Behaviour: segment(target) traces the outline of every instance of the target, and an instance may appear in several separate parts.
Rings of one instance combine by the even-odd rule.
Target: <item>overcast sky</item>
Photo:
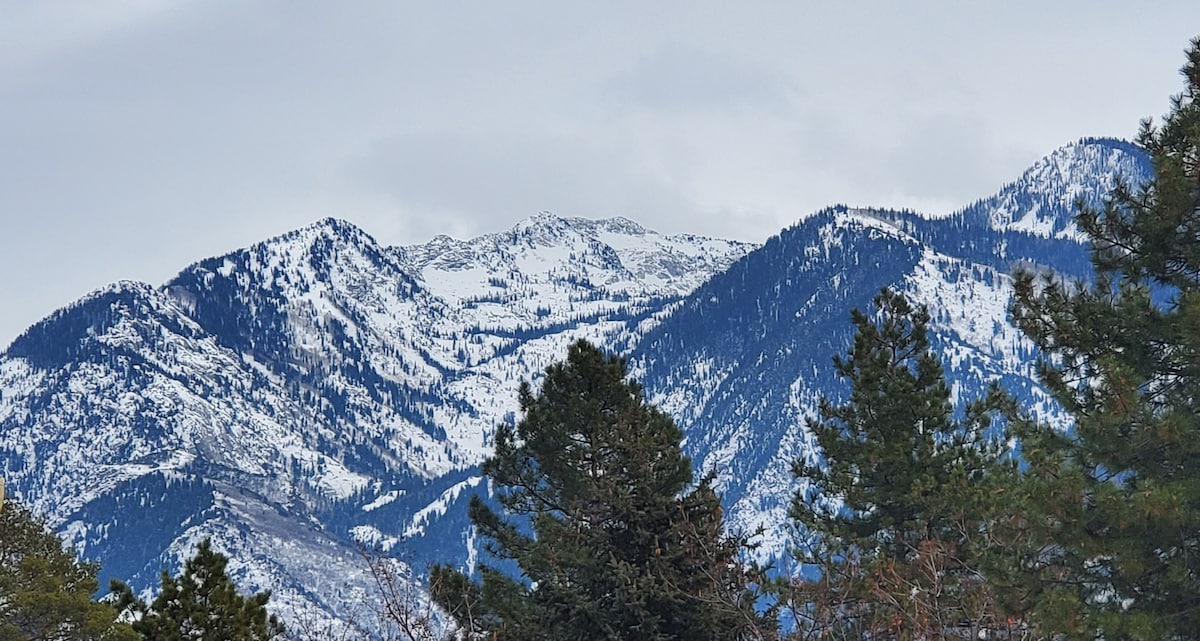
[[[188,264],[332,216],[350,220],[386,244],[414,244],[443,232],[461,238],[503,229],[544,209],[566,216],[627,217],[665,233],[691,232],[759,242],[827,204],[881,205],[945,213],[991,193],[1054,148],[1085,136],[1133,137],[1140,117],[1161,115],[1183,84],[1178,74],[1189,39],[1200,32],[1200,1],[942,2],[321,2],[310,1],[0,0],[0,349],[31,323],[95,288],[122,278],[161,284]]]

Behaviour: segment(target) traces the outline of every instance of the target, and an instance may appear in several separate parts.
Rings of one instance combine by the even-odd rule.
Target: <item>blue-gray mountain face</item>
[[[789,472],[792,459],[817,455],[804,425],[821,396],[843,393],[829,363],[850,341],[849,308],[866,306],[882,286],[896,287],[931,308],[934,336],[959,399],[971,399],[995,378],[1048,417],[1055,412],[1032,379],[1032,349],[1007,322],[1010,271],[1017,265],[1087,275],[1087,253],[1070,222],[1075,200],[1096,200],[1118,175],[1136,184],[1150,171],[1142,154],[1127,142],[1090,140],[1057,150],[996,195],[936,221],[910,212],[834,208],[815,214],[759,246],[692,236],[665,237],[622,219],[596,221],[537,215],[509,231],[464,242],[441,236],[420,247],[384,247],[350,224],[331,219],[234,253],[196,263],[161,287],[121,282],[96,292],[31,327],[0,356],[0,472],[13,492],[46,516],[83,555],[103,562],[103,573],[149,588],[162,568],[176,569],[203,537],[231,556],[230,571],[247,590],[271,589],[273,607],[285,615],[352,616],[371,591],[354,541],[387,547],[421,567],[431,560],[472,563],[476,552],[464,508],[468,496],[488,489],[477,470],[496,423],[514,418],[518,382],[533,380],[578,337],[627,353],[652,399],[678,419],[697,469],[718,471],[734,528],[765,527],[762,554],[779,555],[787,544],[786,505],[797,484]]]

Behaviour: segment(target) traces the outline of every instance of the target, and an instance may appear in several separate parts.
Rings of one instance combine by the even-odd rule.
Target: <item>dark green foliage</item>
[[[1183,72],[1186,86],[1159,127],[1144,120],[1138,141],[1151,156],[1155,177],[1142,187],[1117,184],[1101,208],[1080,207],[1078,226],[1093,242],[1094,284],[1068,283],[1023,273],[1018,279],[1014,318],[1046,354],[1040,370],[1047,387],[1075,419],[1073,433],[1057,434],[1048,429],[1031,429],[1026,438],[1040,455],[1031,458],[1031,478],[1040,485],[1026,494],[1047,518],[1033,523],[1043,547],[1030,566],[1037,573],[1041,615],[1051,629],[1080,638],[1133,639],[1192,639],[1200,628],[1200,101],[1200,38],[1193,40]]]
[[[274,615],[268,615],[266,607],[270,594],[264,592],[245,597],[241,596],[226,572],[227,557],[212,550],[209,540],[200,543],[194,556],[188,560],[180,577],[176,578],[163,571],[160,593],[148,606],[135,596],[129,587],[117,581],[113,582],[112,591],[117,594],[120,609],[134,614],[137,618],[132,627],[147,641],[265,641],[282,635],[283,628]]]
[[[551,366],[537,396],[526,383],[518,391],[523,420],[498,428],[494,455],[482,467],[496,487],[507,516],[499,514],[477,498],[471,504],[470,516],[496,558],[514,563],[522,575],[516,580],[491,567],[481,568],[482,583],[477,585],[456,571],[441,566],[433,571],[434,597],[473,639],[607,639],[688,640],[756,638],[771,628],[756,614],[745,571],[738,559],[744,541],[723,534],[720,502],[706,480],[693,489],[690,462],[680,451],[681,432],[669,417],[644,401],[640,386],[628,380],[625,362],[581,341],[570,347],[566,362]]]
[[[97,565],[79,562],[72,553],[64,549],[60,540],[18,503],[9,500],[0,505],[0,641],[36,639],[47,641],[123,641],[137,638],[127,626],[114,623],[116,612],[109,604],[93,602],[91,596],[98,588],[96,579]]]
[[[993,490],[1009,479],[1012,467],[1002,462],[1000,444],[989,416],[1006,400],[996,392],[970,408],[963,419],[955,418],[941,364],[928,345],[926,309],[913,307],[902,295],[885,289],[875,300],[877,319],[854,309],[852,319],[857,331],[847,358],[835,357],[835,370],[850,383],[850,399],[840,406],[823,399],[820,407],[821,419],[809,426],[824,454],[823,465],[797,461],[795,474],[809,481],[808,489],[794,497],[791,515],[811,538],[798,552],[798,561],[814,567],[820,576],[789,586],[785,593],[800,621],[802,632],[845,638],[944,638],[997,632],[1003,625],[997,616],[994,591],[982,572],[997,510]]]

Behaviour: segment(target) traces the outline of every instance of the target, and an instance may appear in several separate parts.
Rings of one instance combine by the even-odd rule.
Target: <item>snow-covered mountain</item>
[[[0,472],[15,493],[47,516],[83,554],[103,562],[103,573],[150,587],[162,567],[176,567],[197,539],[208,537],[232,557],[231,570],[247,589],[272,589],[276,609],[346,617],[369,589],[354,541],[390,546],[420,569],[428,560],[467,563],[475,553],[463,507],[470,495],[488,490],[477,470],[497,422],[513,418],[516,386],[563,356],[568,343],[582,337],[627,354],[653,399],[679,420],[696,467],[717,470],[735,528],[765,527],[764,555],[784,550],[792,459],[816,454],[804,425],[821,396],[842,394],[829,360],[846,349],[851,333],[847,310],[866,307],[882,286],[898,287],[932,310],[934,339],[961,400],[998,378],[1040,412],[1054,412],[1031,378],[1031,348],[1008,323],[1009,273],[1017,265],[1049,266],[1079,276],[1087,273],[1087,253],[1070,223],[1073,202],[1098,199],[1116,175],[1136,184],[1149,172],[1144,156],[1128,142],[1090,139],[1055,151],[995,195],[936,221],[911,212],[830,208],[802,220],[760,246],[692,236],[663,236],[624,219],[594,221],[539,213],[508,231],[463,241],[441,236],[421,246],[385,247],[349,223],[330,219],[245,249],[195,263],[162,287],[120,282],[87,296],[28,329],[0,357]]]
[[[516,411],[516,384],[560,357],[568,343],[582,336],[606,344],[626,342],[682,296],[753,249],[749,244],[687,236],[665,237],[625,220],[588,221],[540,214],[505,232],[467,241],[439,238],[424,246],[389,249],[347,222],[326,220],[243,250],[195,263],[162,287],[117,282],[51,315],[18,337],[0,359],[0,469],[10,488],[59,527],[84,555],[102,560],[105,573],[150,586],[163,566],[175,567],[199,538],[208,537],[235,559],[232,569],[249,589],[273,589],[276,607],[343,612],[365,589],[354,538],[387,546],[402,538],[418,560],[466,558],[463,515],[440,518],[480,482],[474,471],[498,422]]]

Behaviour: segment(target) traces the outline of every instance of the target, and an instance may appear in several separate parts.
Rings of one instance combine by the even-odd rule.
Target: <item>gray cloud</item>
[[[375,143],[366,155],[354,160],[346,170],[369,188],[385,194],[394,202],[397,213],[408,219],[415,238],[426,238],[436,233],[472,234],[499,229],[520,218],[545,210],[565,215],[591,217],[627,216],[634,219],[681,220],[696,209],[694,203],[646,171],[638,171],[637,160],[592,140],[495,132],[484,135],[450,131],[399,135]]]
[[[748,109],[782,113],[792,108],[793,97],[797,90],[785,75],[770,68],[719,55],[710,50],[669,42],[641,58],[632,66],[609,80],[606,85],[615,110],[642,109],[670,113],[691,113],[715,110]]]
[[[854,194],[858,199],[841,198],[837,201],[862,206],[885,206],[915,209],[933,214],[946,213],[993,192],[1050,149],[1027,149],[995,138],[987,123],[969,115],[939,113],[892,120],[886,135],[863,128],[848,128],[830,114],[812,114],[797,131],[795,151],[790,160],[806,174],[823,176],[826,188],[840,194]]]
[[[626,215],[663,232],[691,231],[759,241],[819,207],[835,202],[946,209],[983,196],[1052,148],[1085,135],[1132,135],[1138,118],[1166,111],[1168,95],[1178,90],[1181,52],[1200,21],[1200,5],[1182,0],[1157,3],[1153,10],[1117,2],[1001,3],[985,6],[946,0],[899,3],[667,2],[413,4],[374,0],[352,3],[93,1],[61,3],[7,3],[0,35],[0,345],[61,304],[119,277],[162,282],[186,264],[332,215],[348,218],[388,244],[420,243],[436,232],[465,235],[502,229],[539,210],[596,217]]]

